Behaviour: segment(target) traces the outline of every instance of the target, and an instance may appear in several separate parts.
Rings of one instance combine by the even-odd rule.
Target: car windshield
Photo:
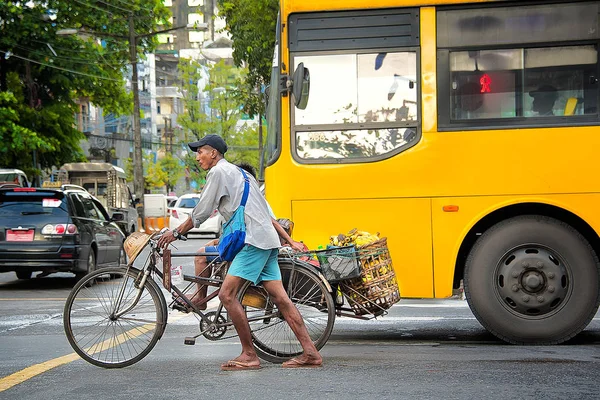
[[[199,198],[184,198],[186,199],[181,199],[180,203],[178,207],[179,208],[194,208],[198,203],[199,202]]]
[[[0,193],[0,218],[18,215],[26,216],[29,215],[40,215],[44,214],[48,215],[60,216],[68,214],[66,200],[62,193],[50,192],[29,192],[25,193],[13,192]]]

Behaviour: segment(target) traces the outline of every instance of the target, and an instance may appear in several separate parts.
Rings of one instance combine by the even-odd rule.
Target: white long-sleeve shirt
[[[200,195],[200,200],[192,212],[191,217],[195,227],[199,227],[199,225],[208,219],[215,209],[218,209],[227,222],[241,203],[244,187],[244,178],[239,168],[222,158],[208,171],[206,183]],[[246,173],[250,182],[249,194],[245,208],[246,238],[245,243],[263,249],[280,248],[280,241],[272,222],[268,204],[261,192],[257,182],[250,174]]]

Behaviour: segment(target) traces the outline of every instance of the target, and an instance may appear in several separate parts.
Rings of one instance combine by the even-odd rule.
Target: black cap
[[[228,148],[224,140],[220,136],[213,134],[209,134],[204,137],[198,141],[194,142],[188,144],[189,148],[195,153],[200,147],[207,145],[215,149],[221,153],[221,154],[225,154]]]
[[[538,89],[529,92],[529,96],[535,97],[540,95],[556,99],[558,94],[556,88],[550,85],[541,85]]]

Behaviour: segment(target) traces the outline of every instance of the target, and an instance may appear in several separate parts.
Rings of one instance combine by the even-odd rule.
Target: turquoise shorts
[[[265,250],[246,244],[242,250],[238,253],[232,262],[228,270],[228,274],[242,278],[252,282],[256,285],[263,281],[281,280],[281,275],[277,259],[278,257],[278,249],[273,249]]]

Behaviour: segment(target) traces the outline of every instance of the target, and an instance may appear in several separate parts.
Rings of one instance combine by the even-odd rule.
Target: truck
[[[126,236],[137,231],[138,225],[138,213],[136,209],[137,202],[134,198],[126,182],[126,175],[123,169],[110,163],[94,162],[89,162],[85,163],[68,163],[63,165],[59,170],[57,175],[55,184],[59,185],[66,184],[71,184],[81,186],[100,201],[109,213],[118,212],[123,213],[124,217],[122,221],[117,221],[117,223]]]
[[[22,170],[16,169],[0,169],[0,187],[29,187],[30,185],[26,175]]]

